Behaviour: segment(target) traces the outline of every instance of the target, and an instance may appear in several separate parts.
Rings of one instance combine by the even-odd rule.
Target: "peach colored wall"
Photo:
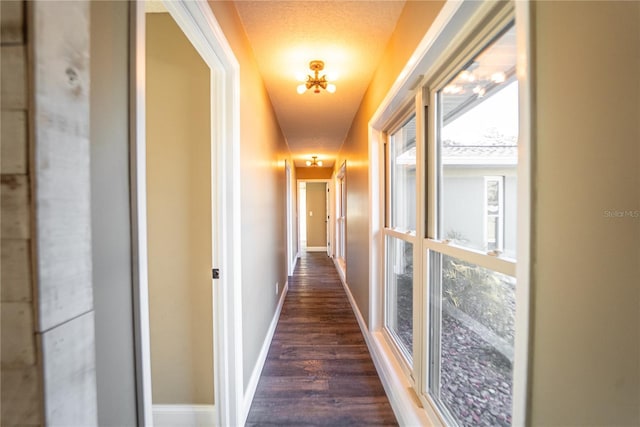
[[[278,123],[251,48],[233,2],[223,1],[209,1],[210,6],[228,41],[240,65],[241,116],[240,121],[241,180],[240,185],[242,242],[242,271],[244,378],[246,386],[255,365],[269,326],[275,312],[279,296],[275,294],[275,282],[279,284],[280,294],[287,279],[286,214],[286,192],[285,159],[291,160],[288,148]],[[292,170],[292,182],[296,181],[295,170]]]
[[[347,282],[364,318],[368,323],[369,313],[369,276],[368,183],[368,122],[391,87],[393,83],[437,15],[444,3],[439,1],[408,1],[405,6],[389,42],[381,62],[365,95],[335,164],[337,169],[346,159],[348,166],[346,174],[347,190],[347,229],[346,248]]]
[[[297,179],[330,179],[333,173],[333,169],[324,167],[320,168],[316,167],[300,167],[296,169]]]

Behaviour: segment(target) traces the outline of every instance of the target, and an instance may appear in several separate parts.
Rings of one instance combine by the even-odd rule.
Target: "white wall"
[[[640,188],[640,2],[533,2],[534,107],[532,245],[532,323],[530,419],[532,425],[640,425],[640,217]],[[623,212],[621,217],[610,217],[612,212]]]

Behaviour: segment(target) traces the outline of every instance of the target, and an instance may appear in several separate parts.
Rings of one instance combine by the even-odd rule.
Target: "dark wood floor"
[[[294,274],[289,280],[289,288],[275,333],[248,417],[246,426],[289,425],[301,426],[324,425],[336,426],[355,425],[363,426],[380,425],[398,425],[376,371],[354,315],[332,261],[325,253],[308,253],[299,259]]]

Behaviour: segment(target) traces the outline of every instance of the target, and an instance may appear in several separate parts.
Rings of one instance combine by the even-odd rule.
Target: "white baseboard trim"
[[[216,418],[215,405],[199,405],[171,404],[155,405],[152,406],[153,420],[153,425],[157,427],[181,427],[214,426]]]
[[[435,412],[430,408],[423,408],[413,390],[400,365],[393,355],[393,351],[388,346],[381,332],[370,332],[346,281],[341,277],[341,281],[355,315],[381,381],[398,422],[400,426],[443,426]]]
[[[268,353],[279,318],[288,289],[288,282],[287,280],[282,292],[275,312],[271,322],[257,360],[249,380],[244,397],[244,403],[242,425],[245,425],[257,387]]]
[[[338,259],[336,257],[332,257],[335,266],[342,283],[346,290],[347,286],[346,285],[346,274],[345,270]]]
[[[325,246],[323,247],[309,246],[305,248],[306,252],[325,252],[327,251],[327,247]]]

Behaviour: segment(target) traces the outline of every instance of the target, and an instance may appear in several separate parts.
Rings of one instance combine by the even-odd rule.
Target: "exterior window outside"
[[[494,270],[491,258],[497,256],[514,261],[516,254],[516,214],[518,107],[518,91],[515,73],[516,59],[515,27],[511,26],[497,37],[458,71],[436,94],[437,151],[440,168],[438,172],[438,194],[435,201],[439,218],[436,238],[460,247],[477,261],[450,256],[431,249],[428,253],[429,275],[429,322],[432,332],[429,338],[429,365],[428,382],[429,394],[448,424],[466,426],[509,426],[511,422],[515,305],[515,278]]]
[[[485,244],[488,251],[502,251],[504,246],[504,176],[496,177],[485,177],[485,210]]]

